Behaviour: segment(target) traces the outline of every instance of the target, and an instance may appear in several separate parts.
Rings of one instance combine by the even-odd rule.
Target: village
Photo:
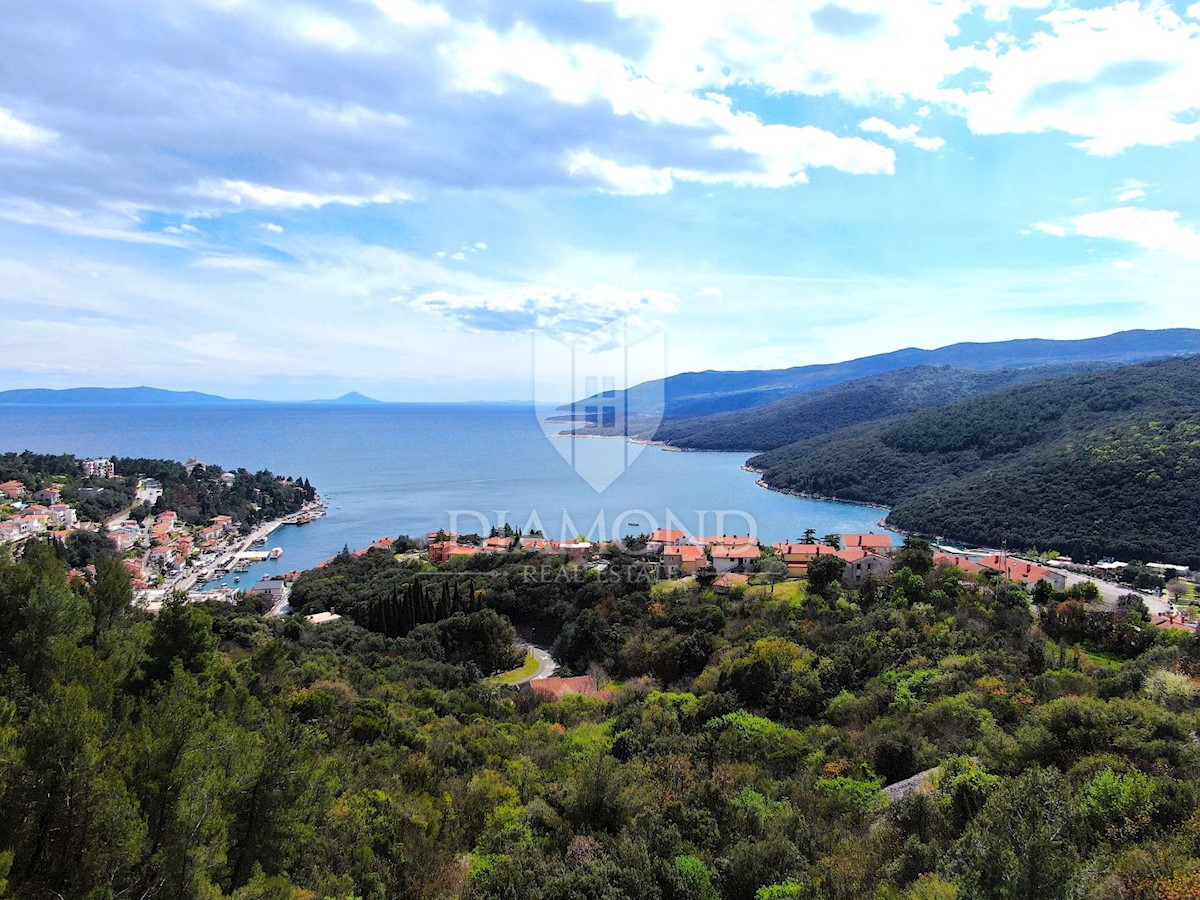
[[[282,525],[305,523],[323,515],[326,509],[319,497],[292,514],[251,527],[227,515],[215,515],[200,523],[188,524],[176,510],[166,509],[138,520],[129,516],[134,508],[152,508],[163,494],[162,485],[154,478],[138,476],[134,505],[102,522],[83,521],[75,508],[62,500],[62,489],[50,484],[31,491],[23,481],[12,479],[0,484],[0,543],[18,546],[29,539],[48,539],[63,547],[80,540],[79,535],[89,535],[91,542],[103,540],[121,558],[130,578],[138,605],[155,612],[169,593],[182,592],[194,600],[233,599],[241,575],[233,574],[235,587],[224,591],[206,592],[199,590],[210,580],[227,574],[244,572],[254,562],[283,555],[279,548],[263,549],[270,534]],[[80,464],[85,479],[117,479],[111,458],[87,459]],[[85,565],[71,570],[71,578],[82,578],[95,568]],[[238,476],[225,471],[216,477],[228,488]],[[192,459],[185,465],[189,474],[201,461]],[[80,492],[105,490],[89,486]]]
[[[0,484],[0,544],[18,544],[33,537],[47,538],[65,546],[74,533],[87,532],[106,539],[129,571],[138,605],[155,612],[170,593],[185,593],[193,600],[235,600],[240,593],[260,597],[275,616],[286,612],[289,590],[301,571],[267,575],[253,585],[241,585],[241,576],[253,562],[282,555],[281,549],[264,547],[271,532],[286,524],[304,524],[325,514],[324,502],[318,497],[295,512],[251,527],[226,514],[188,525],[176,511],[167,508],[139,520],[128,517],[132,507],[102,522],[83,521],[59,488],[50,483],[33,490],[15,478]],[[459,535],[439,529],[414,542],[403,538],[405,551],[396,555],[402,562],[419,557],[436,566],[474,555],[522,553],[535,557],[558,557],[584,571],[604,571],[615,550],[635,551],[654,579],[700,578],[719,594],[759,584],[806,578],[813,560],[831,557],[841,561],[842,582],[849,588],[860,588],[869,578],[882,579],[892,570],[898,547],[889,533],[830,534],[818,539],[811,528],[797,540],[764,544],[753,534],[692,535],[681,529],[662,528],[622,541],[552,540],[539,533],[523,535],[506,528],[487,535]],[[934,543],[934,565],[955,568],[972,576],[989,570],[1032,591],[1041,582],[1057,592],[1085,580],[1096,584],[1101,603],[1114,608],[1119,598],[1134,592],[1144,600],[1156,623],[1165,627],[1195,629],[1198,617],[1194,588],[1180,569],[1160,563],[1132,564],[1156,575],[1159,590],[1151,592],[1120,580],[1131,564],[1110,559],[1087,565],[1061,556],[1041,561],[995,549],[965,549]],[[152,478],[138,477],[134,504],[141,508],[153,507],[162,495],[162,485]],[[111,458],[81,460],[82,475],[91,481],[117,478]],[[352,553],[360,555],[372,549],[394,551],[398,539],[384,537]],[[206,589],[210,581],[227,576],[229,580],[218,588]],[[225,471],[218,476],[228,487],[237,476]],[[189,473],[202,462],[192,459],[185,465]],[[322,616],[317,624],[336,620],[337,616]],[[72,574],[83,577],[86,565]]]

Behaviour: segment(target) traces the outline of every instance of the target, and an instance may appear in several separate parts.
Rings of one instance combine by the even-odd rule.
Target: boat
[[[311,520],[311,515],[307,513],[304,513],[297,517],[295,524],[300,525],[308,524]]]
[[[254,539],[252,542],[253,545],[265,545],[268,539],[264,536]]]
[[[240,583],[240,576],[235,576],[233,580],[234,584]]]
[[[279,547],[275,547],[270,550],[268,554],[268,558],[273,560],[278,559],[283,555],[283,549]]]

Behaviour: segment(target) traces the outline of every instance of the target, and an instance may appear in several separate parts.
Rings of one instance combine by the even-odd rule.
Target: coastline
[[[843,498],[773,486],[760,477],[755,482],[757,486],[770,491],[788,496],[804,499],[827,501],[878,509],[887,510],[888,514],[877,523],[878,526],[900,534],[910,533],[888,522],[891,511],[891,507],[886,504]],[[742,470],[760,476],[764,474],[763,470],[755,469],[747,465],[741,465]]]

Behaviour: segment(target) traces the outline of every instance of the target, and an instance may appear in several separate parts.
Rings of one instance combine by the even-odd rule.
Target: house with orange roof
[[[840,541],[841,547],[845,549],[852,548],[859,548],[877,553],[889,551],[894,547],[890,536],[883,534],[868,533],[866,534],[843,534]]]
[[[664,547],[660,569],[661,577],[672,578],[684,574],[692,574],[709,567],[709,560],[703,548],[687,544],[675,546]]]
[[[438,541],[428,545],[427,551],[430,562],[437,564],[445,563],[455,556],[474,555],[480,552],[480,548],[474,546],[460,544],[455,541]]]
[[[395,538],[384,536],[371,543],[369,549],[373,549],[392,550],[395,544]]]
[[[713,587],[716,592],[720,594],[726,594],[738,588],[745,588],[749,586],[750,580],[750,575],[733,572],[726,572],[715,579],[713,583]]]
[[[8,499],[17,499],[25,493],[25,486],[20,480],[10,480],[0,484],[0,494],[2,494]]]
[[[501,553],[510,551],[516,543],[516,538],[512,536],[492,536],[485,540],[483,546],[485,552],[496,553]]]
[[[535,537],[524,537],[520,539],[520,549],[527,551],[552,554],[557,552],[557,547],[556,542],[543,538]]]
[[[761,547],[757,544],[744,544],[736,545],[718,544],[711,547],[712,568],[719,573],[751,571],[761,556]]]
[[[826,544],[818,543],[807,544],[784,542],[780,542],[772,545],[778,555],[786,563],[788,570],[788,574],[794,577],[806,575],[809,562],[821,555],[833,555],[845,559],[841,552]]]
[[[38,491],[34,496],[38,501],[51,505],[58,503],[61,498],[61,490],[54,486],[48,486]]]
[[[757,537],[748,534],[746,535],[716,535],[696,538],[691,542],[697,545],[713,547],[720,546],[731,546],[760,545]]]
[[[656,552],[670,546],[678,546],[688,542],[688,535],[683,530],[664,529],[660,528],[655,530],[650,536],[647,542],[647,551]]]
[[[985,567],[963,555],[940,552],[934,552],[934,566],[939,567],[951,567],[956,568],[967,574],[979,574]]]
[[[1044,580],[1055,590],[1065,590],[1066,579],[1064,574],[1025,560],[999,554],[995,554],[979,561],[981,566],[999,571],[1008,579],[1031,587]]]

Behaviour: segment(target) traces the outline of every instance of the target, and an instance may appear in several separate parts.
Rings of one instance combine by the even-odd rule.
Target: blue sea
[[[548,433],[530,406],[482,405],[384,404],[358,407],[287,404],[241,406],[155,407],[0,407],[0,450],[72,453],[81,456],[131,456],[185,460],[192,457],[230,469],[242,467],[308,478],[327,502],[329,514],[306,525],[281,527],[268,542],[285,550],[282,559],[260,563],[241,579],[249,585],[262,574],[314,566],[346,547],[361,548],[382,536],[421,535],[442,528],[470,534],[504,522],[527,531],[539,527],[550,537],[603,539],[665,527],[680,527],[694,534],[754,532],[763,542],[797,539],[807,527],[825,533],[880,531],[885,509],[787,496],[756,486],[756,476],[741,469],[748,453],[674,453],[657,447],[625,448],[640,453],[610,485],[598,492],[560,453],[611,453],[625,445],[614,439],[579,440]]]

